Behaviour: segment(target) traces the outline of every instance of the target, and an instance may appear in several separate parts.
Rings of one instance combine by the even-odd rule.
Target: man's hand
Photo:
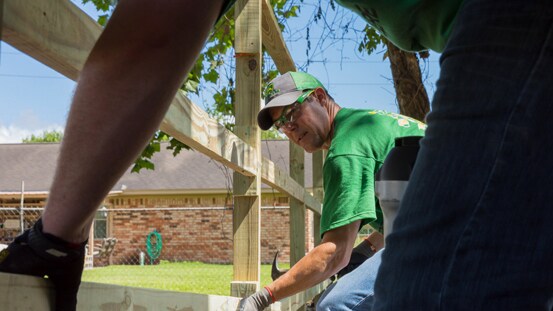
[[[267,288],[263,288],[263,289],[241,300],[237,308],[237,311],[261,311],[268,307],[273,301],[270,293]]]
[[[84,264],[85,244],[71,245],[51,235],[43,234],[41,219],[32,228],[26,231],[15,239],[8,247],[0,252],[0,271],[11,273],[31,275],[43,277],[47,275],[49,280],[52,282],[55,288],[55,311],[72,311],[76,310],[77,298],[77,294],[81,279]]]

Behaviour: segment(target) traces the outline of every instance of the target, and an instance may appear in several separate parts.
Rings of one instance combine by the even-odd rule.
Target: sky
[[[305,20],[318,9],[317,0],[303,0],[301,11],[301,17],[289,20],[286,25],[284,36],[291,54],[298,68],[315,76],[323,83],[340,106],[352,108],[374,108],[397,112],[397,107],[389,63],[383,57],[385,49],[381,46],[370,56],[360,54],[357,50],[356,35],[364,25],[363,21],[345,9],[331,10],[328,4],[323,1],[322,11],[326,18],[324,22],[311,23],[308,31]],[[47,130],[63,130],[75,87],[74,82],[9,45],[1,41],[0,46],[0,143],[17,143],[33,134],[38,135]],[[432,96],[439,73],[438,54],[431,53],[429,58],[422,63],[423,77],[428,94]],[[211,94],[208,90],[199,96],[191,96],[192,101],[202,108],[211,105]],[[97,12],[91,5],[83,6],[80,0],[71,1],[96,20]],[[308,32],[311,43],[309,53],[306,53],[307,46],[306,39]],[[344,31],[346,24],[348,31]]]

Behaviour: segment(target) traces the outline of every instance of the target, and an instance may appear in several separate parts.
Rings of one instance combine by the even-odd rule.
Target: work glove
[[[241,300],[236,310],[237,311],[261,311],[268,307],[273,301],[273,300],[269,291],[267,288],[263,288],[263,289]]]
[[[81,279],[84,264],[85,248],[86,242],[79,244],[72,244],[64,241],[52,235],[43,233],[41,220],[38,220],[32,228],[19,235],[8,247],[0,252],[0,272],[4,272],[37,276],[43,277],[47,276],[54,286],[55,290],[55,311],[72,311],[76,310],[77,298],[77,294]]]

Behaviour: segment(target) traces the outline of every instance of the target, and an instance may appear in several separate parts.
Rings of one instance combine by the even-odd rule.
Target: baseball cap
[[[289,72],[277,77],[270,82],[264,90],[265,102],[265,106],[258,112],[257,120],[259,127],[263,130],[268,130],[274,124],[270,114],[269,109],[273,107],[287,106],[293,103],[306,92],[320,87],[326,90],[320,81],[311,75],[303,72]]]

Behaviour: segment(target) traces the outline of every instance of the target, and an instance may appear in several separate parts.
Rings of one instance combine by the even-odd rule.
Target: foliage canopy
[[[34,135],[34,134],[23,139],[22,140],[23,143],[46,143],[61,142],[61,141],[63,137],[63,132],[54,130],[49,131],[45,130],[42,134],[38,135]]]

